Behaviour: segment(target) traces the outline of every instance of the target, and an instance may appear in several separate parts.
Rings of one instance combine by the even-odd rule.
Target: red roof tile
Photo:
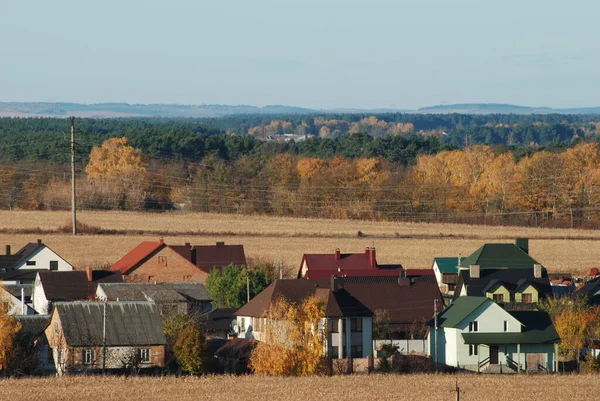
[[[123,274],[125,274],[129,271],[137,266],[152,254],[166,246],[162,240],[157,241],[145,241],[141,243],[112,265],[109,270],[114,271],[119,271]]]

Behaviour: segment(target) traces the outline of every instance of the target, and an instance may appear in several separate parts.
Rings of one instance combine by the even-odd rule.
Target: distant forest
[[[600,115],[412,115],[408,114],[336,115],[242,116],[202,119],[76,119],[77,172],[79,207],[83,209],[152,210],[180,209],[209,212],[273,214],[286,216],[425,221],[451,221],[472,223],[596,227],[600,222],[600,152],[597,141],[600,136]],[[69,208],[70,197],[69,172],[69,120],[52,118],[0,118],[0,209],[64,210]]]

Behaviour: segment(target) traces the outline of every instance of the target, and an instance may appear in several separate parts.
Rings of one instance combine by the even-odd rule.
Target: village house
[[[233,334],[233,326],[236,321],[235,313],[238,308],[216,308],[199,316],[199,322],[208,339],[226,339]]]
[[[557,342],[561,341],[548,314],[541,311],[507,311],[487,297],[461,296],[437,316],[437,332],[435,318],[430,323],[430,330],[428,339],[433,362],[470,371],[496,373],[515,373],[519,371],[543,371],[552,372],[556,371]]]
[[[328,279],[331,275],[344,276],[392,276],[399,277],[403,270],[401,265],[381,265],[377,263],[375,248],[366,248],[364,253],[341,253],[339,248],[332,254],[304,254],[300,266],[297,277],[308,279]]]
[[[32,315],[36,313],[32,307],[30,299],[31,295],[31,285],[0,285],[0,302],[5,303],[8,307],[8,315]]]
[[[109,270],[121,272],[127,281],[144,282],[204,282],[213,268],[221,268],[229,265],[246,266],[246,261],[243,245],[227,245],[223,242],[218,242],[214,245],[192,245],[188,242],[184,245],[167,245],[162,238],[157,241],[144,241],[112,265]]]
[[[372,312],[355,298],[338,281],[333,277],[329,280],[277,280],[236,312],[238,338],[262,340],[262,330],[268,323],[264,317],[270,306],[279,298],[283,298],[292,303],[299,305],[306,299],[314,296],[325,303],[325,318],[322,327],[327,327],[328,335],[326,342],[327,355],[332,358],[364,358],[372,356]]]
[[[10,245],[6,245],[4,255],[0,255],[0,280],[6,284],[32,284],[38,271],[72,271],[74,267],[39,239],[34,243],[28,243],[16,252],[13,253]]]
[[[453,295],[458,278],[458,267],[460,263],[460,257],[435,257],[432,268],[441,291],[443,294]]]
[[[99,283],[114,282],[122,282],[122,275],[118,272],[113,272],[102,270],[93,270],[87,267],[86,271],[70,271],[54,272],[44,271],[38,272],[33,287],[32,301],[34,310],[40,314],[50,314],[52,310],[52,303],[59,302],[90,300],[95,296],[96,286]]]
[[[70,372],[90,372],[106,370],[117,371],[148,369],[164,366],[166,340],[157,306],[151,302],[59,302],[54,304],[51,320],[45,332],[53,357],[57,374],[64,374]]]
[[[516,307],[534,309],[536,304],[541,300],[552,294],[552,290],[546,269],[528,254],[528,239],[517,239],[515,244],[485,244],[468,257],[461,260],[454,299],[463,296],[486,296],[498,303],[511,304]]]
[[[99,300],[104,301],[150,301],[156,304],[161,315],[166,315],[171,313],[192,314],[196,313],[198,314],[210,311],[212,307],[212,299],[204,285],[202,283],[190,282],[185,283],[102,283],[97,285],[96,295]]]

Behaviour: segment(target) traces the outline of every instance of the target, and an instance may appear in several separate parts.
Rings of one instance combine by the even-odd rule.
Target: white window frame
[[[473,321],[469,322],[469,332],[478,332],[478,321],[474,320],[476,321]]]
[[[469,356],[477,356],[478,354],[478,345],[476,344],[469,344]]]
[[[150,363],[151,361],[151,355],[150,348],[142,348],[139,350],[140,362],[143,363]]]
[[[83,352],[82,359],[82,363],[85,365],[90,365],[94,364],[95,360],[95,350],[91,349],[84,349]]]
[[[508,331],[508,321],[506,320],[505,319],[503,327],[505,333],[506,332]]]

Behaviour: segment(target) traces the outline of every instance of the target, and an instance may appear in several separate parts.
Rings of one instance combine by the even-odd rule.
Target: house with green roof
[[[463,296],[485,296],[500,304],[519,304],[519,308],[535,309],[535,305],[541,300],[553,293],[546,269],[529,254],[529,245],[527,239],[519,238],[513,244],[507,243],[485,244],[470,255],[460,261],[454,295],[454,299]]]
[[[430,353],[433,361],[442,364],[460,369],[485,373],[515,373],[521,371],[535,372],[542,371],[552,372],[556,370],[557,345],[560,339],[548,314],[541,311],[507,311],[488,297],[463,296],[456,299],[430,322],[430,331],[428,337]]]
[[[460,257],[436,257],[434,259],[432,268],[439,286],[442,293],[453,295],[457,281],[458,269],[461,261]]]

